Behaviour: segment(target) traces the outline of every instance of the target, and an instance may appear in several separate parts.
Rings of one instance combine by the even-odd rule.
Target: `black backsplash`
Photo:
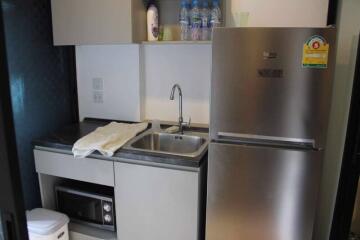
[[[12,103],[20,168],[26,208],[30,209],[41,206],[38,179],[35,170],[31,140],[37,138],[57,129],[63,125],[76,121],[76,114],[73,109],[76,105],[76,96],[74,96],[75,77],[73,57],[74,47],[54,47],[52,37],[51,9],[50,0],[1,0],[4,20],[6,45],[11,88]]]

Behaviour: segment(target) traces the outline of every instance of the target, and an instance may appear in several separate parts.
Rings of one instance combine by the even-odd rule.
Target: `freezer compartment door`
[[[207,207],[206,240],[248,240],[311,240],[321,171],[322,152],[278,149],[280,148],[254,147],[236,145],[211,143],[209,147],[208,186]]]
[[[214,30],[213,40],[212,63],[210,133],[212,139],[217,139],[220,132],[238,134],[247,134],[274,137],[304,139],[314,139],[316,148],[323,148],[325,143],[332,89],[335,46],[335,29],[327,28],[220,28]],[[314,36],[320,36],[329,43],[329,52],[327,68],[307,68],[302,66],[303,50],[305,43]]]

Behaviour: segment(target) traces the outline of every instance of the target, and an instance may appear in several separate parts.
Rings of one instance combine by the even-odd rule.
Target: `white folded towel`
[[[102,154],[106,156],[113,156],[114,152],[124,145],[127,141],[134,137],[140,132],[146,129],[148,125],[148,123],[127,124],[123,123],[112,122],[104,127],[99,127],[94,131],[78,140],[73,146],[72,151],[75,157],[80,158],[84,158],[92,153],[97,150]]]

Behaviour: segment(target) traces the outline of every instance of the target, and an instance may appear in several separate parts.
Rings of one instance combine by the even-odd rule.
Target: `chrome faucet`
[[[183,119],[182,108],[182,92],[181,88],[178,84],[174,84],[174,86],[172,88],[170,96],[170,100],[174,100],[174,94],[176,89],[178,90],[179,96],[179,119],[178,117],[179,131],[182,135],[183,133],[183,127],[186,126],[190,127],[190,120],[191,122],[190,118],[188,123],[184,123]]]

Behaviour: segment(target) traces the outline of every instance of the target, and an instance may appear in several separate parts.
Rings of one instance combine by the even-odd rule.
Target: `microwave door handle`
[[[268,145],[272,145],[293,146],[304,146],[308,148],[315,148],[315,140],[313,139],[292,138],[282,137],[273,136],[259,135],[247,134],[228,132],[218,132],[217,135],[219,140],[231,141],[240,142],[246,142],[257,143],[261,144],[262,143]]]

